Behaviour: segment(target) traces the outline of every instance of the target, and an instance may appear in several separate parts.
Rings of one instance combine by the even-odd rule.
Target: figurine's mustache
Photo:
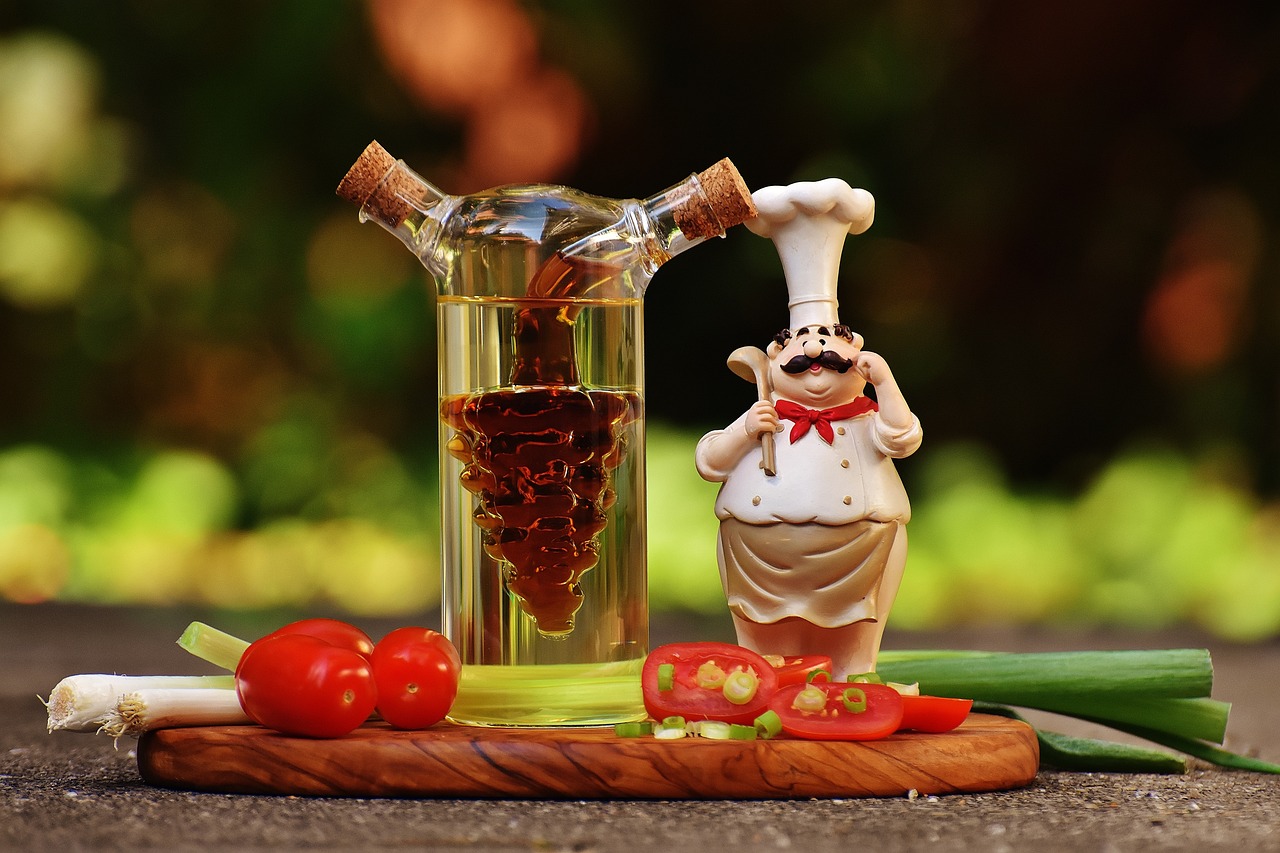
[[[781,370],[789,374],[798,374],[807,371],[815,363],[823,367],[835,370],[842,374],[848,371],[854,364],[853,360],[842,357],[836,351],[824,351],[816,358],[811,358],[802,353],[798,354],[781,366]]]

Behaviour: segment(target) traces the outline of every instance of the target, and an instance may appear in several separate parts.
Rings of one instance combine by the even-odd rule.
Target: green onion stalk
[[[1106,726],[1218,766],[1280,774],[1280,765],[1232,753],[1218,746],[1224,741],[1230,704],[1210,698],[1213,678],[1211,659],[1207,650],[1174,649],[1146,651],[1097,651],[1037,653],[1007,653],[960,651],[882,651],[877,672],[887,681],[918,683],[923,694],[976,700],[974,710],[1022,719],[1012,706],[1055,713]],[[1163,773],[1186,772],[1186,760],[1167,752],[1091,738],[1072,737],[1037,727],[1042,765],[1066,770]]]

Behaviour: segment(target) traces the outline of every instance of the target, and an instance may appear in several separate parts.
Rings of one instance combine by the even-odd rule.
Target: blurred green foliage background
[[[898,466],[913,497],[912,552],[894,624],[920,628],[972,622],[1162,625],[1191,622],[1233,639],[1280,634],[1280,256],[1280,7],[1267,3],[858,0],[788,6],[731,2],[611,4],[569,0],[193,0],[189,2],[0,0],[0,598],[257,607],[337,607],[362,615],[428,610],[438,601],[434,327],[431,282],[404,249],[333,196],[333,187],[372,138],[443,188],[459,194],[509,182],[551,181],[614,197],[644,197],[728,155],[753,187],[836,175],[875,194],[877,224],[845,247],[840,312],[890,364],[927,431],[924,449]],[[723,366],[734,347],[763,343],[786,322],[785,290],[772,244],[739,230],[662,268],[647,295],[651,604],[714,612],[723,607],[715,563],[714,491],[691,468],[696,438],[736,417],[754,393]]]

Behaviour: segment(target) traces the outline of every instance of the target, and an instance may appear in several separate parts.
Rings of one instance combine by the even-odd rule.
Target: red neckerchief
[[[834,439],[834,431],[831,425],[832,421],[849,419],[871,411],[878,411],[877,403],[866,396],[860,396],[852,402],[824,410],[814,410],[787,400],[776,400],[775,408],[781,418],[793,421],[794,424],[790,432],[790,442],[794,443],[813,427],[827,444],[832,444]]]

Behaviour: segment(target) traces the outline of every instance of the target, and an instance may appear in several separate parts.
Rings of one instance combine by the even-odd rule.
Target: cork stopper
[[[337,195],[355,204],[369,217],[385,223],[394,228],[401,224],[414,209],[403,200],[401,192],[412,197],[413,180],[405,171],[395,169],[397,162],[376,140],[369,144],[349,170],[337,187]]]
[[[674,213],[676,224],[687,238],[696,239],[721,235],[729,228],[756,216],[757,212],[751,197],[751,193],[737,169],[729,159],[725,158],[696,175],[702,194],[692,194],[676,203]]]

